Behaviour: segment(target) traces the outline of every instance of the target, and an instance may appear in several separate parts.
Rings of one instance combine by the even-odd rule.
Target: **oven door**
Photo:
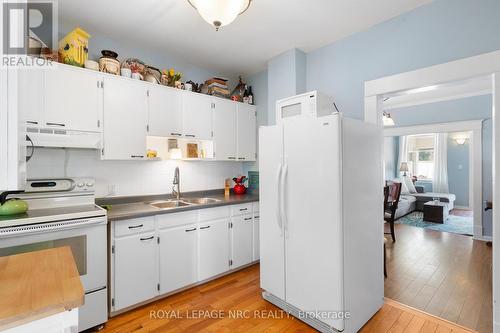
[[[66,246],[70,247],[86,293],[106,287],[107,275],[106,276],[107,265],[106,252],[107,254],[106,226],[107,222],[106,217],[99,217],[95,218],[62,221],[4,228],[0,228],[0,256],[5,256],[51,248]]]

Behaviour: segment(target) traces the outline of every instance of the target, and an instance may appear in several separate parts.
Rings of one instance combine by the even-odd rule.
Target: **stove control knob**
[[[92,187],[95,185],[93,183],[89,182],[87,182],[86,185],[88,187]]]
[[[86,184],[83,183],[77,183],[77,187],[82,187]]]

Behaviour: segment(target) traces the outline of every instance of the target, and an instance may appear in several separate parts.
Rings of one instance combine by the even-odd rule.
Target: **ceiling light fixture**
[[[468,138],[458,137],[460,138],[455,138],[455,141],[458,143],[456,144],[463,145],[466,143],[467,139]]]
[[[386,112],[384,112],[383,115],[383,125],[386,126],[395,126],[395,122],[390,113]]]
[[[245,12],[249,7],[252,0],[187,0],[192,7],[195,8],[203,19],[216,28],[217,32],[221,26],[227,25],[235,20],[237,16]]]

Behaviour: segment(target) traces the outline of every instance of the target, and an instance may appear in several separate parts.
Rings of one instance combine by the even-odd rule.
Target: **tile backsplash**
[[[180,166],[181,191],[187,191],[219,189],[224,187],[224,180],[242,174],[243,170],[242,162],[186,161],[169,160],[163,161],[104,161],[100,159],[99,151],[87,149],[36,148],[33,158],[27,163],[27,172],[28,178],[79,177],[94,177],[96,181],[96,197],[171,193],[175,167]]]

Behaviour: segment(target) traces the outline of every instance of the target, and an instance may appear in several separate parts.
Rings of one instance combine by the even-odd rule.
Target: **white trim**
[[[490,75],[496,72],[500,72],[500,50],[476,56],[411,71],[365,82],[365,97],[378,96],[386,94],[402,92],[407,90],[433,86]]]
[[[384,137],[389,136],[396,136],[420,134],[443,132],[459,132],[468,131],[473,133],[469,141],[470,152],[469,155],[469,206],[473,213],[473,221],[474,225],[473,232],[473,237],[482,237],[483,229],[482,212],[483,208],[482,189],[482,127],[483,119],[478,120],[464,121],[455,122],[439,123],[411,126],[384,128]]]
[[[493,194],[492,199],[494,208],[492,225],[493,231],[493,242],[500,242],[500,228],[496,227],[500,221],[498,213],[500,209],[500,182],[496,182],[496,175],[500,173],[500,163],[496,163],[496,156],[500,156],[500,144],[496,144],[497,138],[500,138],[500,115],[496,116],[496,108],[500,106],[500,50],[489,53],[416,70],[371,81],[365,82],[365,121],[377,124],[382,127],[381,122],[383,107],[379,101],[386,95],[393,94],[423,87],[437,88],[441,85],[456,81],[461,81],[488,76],[492,77],[492,101],[493,145],[492,154],[493,166],[492,170],[493,186]],[[500,246],[493,246],[493,333],[500,333],[500,306],[497,306],[497,300],[500,300],[500,278],[496,275],[500,265]],[[472,144],[480,146],[481,141],[474,136]],[[482,168],[474,168],[474,174],[480,174]],[[383,145],[383,139],[379,144]],[[463,89],[465,94],[467,89]]]
[[[454,209],[467,210],[471,210],[470,206],[464,206],[454,205]]]
[[[487,242],[492,242],[492,237],[490,236],[483,236],[479,237],[473,237],[474,240],[482,241]]]

